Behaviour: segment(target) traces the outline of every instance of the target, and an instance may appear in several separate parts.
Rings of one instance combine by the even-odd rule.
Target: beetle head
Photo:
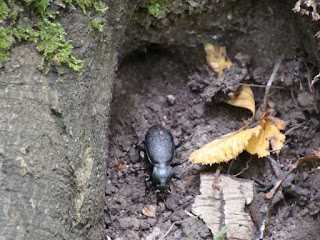
[[[152,177],[156,185],[156,193],[163,193],[167,195],[171,194],[171,189],[170,191],[169,183],[171,179],[173,174],[172,172],[172,168],[171,166],[163,165],[155,165],[153,171]]]
[[[159,194],[171,195],[171,190],[166,181],[164,180],[160,180],[160,182],[156,185],[156,189],[155,193],[157,194],[161,193]]]

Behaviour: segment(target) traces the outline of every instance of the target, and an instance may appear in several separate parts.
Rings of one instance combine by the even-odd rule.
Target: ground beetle
[[[169,183],[172,178],[180,179],[180,176],[174,173],[172,168],[179,165],[183,164],[184,162],[180,162],[172,163],[174,155],[175,150],[182,145],[183,141],[182,139],[176,146],[174,143],[173,137],[170,131],[166,129],[159,125],[154,125],[149,128],[145,136],[144,147],[137,145],[140,151],[144,151],[149,161],[153,166],[152,179],[156,185],[156,189],[155,193],[171,194]],[[150,180],[150,177],[145,180]]]

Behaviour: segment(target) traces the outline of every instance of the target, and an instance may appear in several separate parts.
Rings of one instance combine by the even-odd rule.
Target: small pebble
[[[133,217],[123,217],[125,218],[121,218],[118,220],[120,225],[123,229],[132,229],[130,228],[137,230],[139,229],[140,225],[140,223],[138,219]]]
[[[167,102],[169,106],[171,106],[175,105],[176,101],[176,98],[172,95],[167,95]]]
[[[142,221],[140,226],[142,230],[146,230],[150,229],[150,225],[145,221]]]
[[[166,202],[166,205],[169,210],[173,210],[177,208],[178,204],[177,205],[177,200],[173,198],[169,198]]]
[[[132,163],[137,163],[139,160],[139,155],[137,149],[133,148],[131,148],[129,152],[129,156]]]
[[[157,222],[158,221],[154,218],[149,218],[148,217],[147,222],[150,226],[154,226]]]

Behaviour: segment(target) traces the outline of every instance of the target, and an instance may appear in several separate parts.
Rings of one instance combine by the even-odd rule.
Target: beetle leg
[[[165,189],[164,192],[166,195],[171,195],[172,194],[170,189]]]
[[[141,145],[137,143],[135,143],[135,147],[140,151],[144,151],[145,153],[145,148]],[[144,142],[143,140],[143,144],[144,146]]]
[[[176,146],[175,144],[175,149],[176,149],[182,146],[182,145],[185,141],[185,140],[183,137]]]
[[[173,167],[181,165],[187,161],[189,160],[184,160],[186,161],[181,161],[173,163],[170,164],[171,167]]]
[[[150,169],[149,167],[139,167],[139,168],[134,170],[135,173],[141,171],[146,171]]]
[[[181,179],[180,175],[179,175],[175,173],[173,173],[172,178],[180,180]]]
[[[145,178],[145,182],[147,182],[151,181],[151,177],[150,176]]]
[[[135,127],[133,123],[131,126],[131,128],[136,138],[136,143],[134,144],[136,148],[140,151],[145,151],[145,148],[138,143],[139,141],[139,137],[135,130]],[[143,140],[143,145],[145,145],[144,141]]]

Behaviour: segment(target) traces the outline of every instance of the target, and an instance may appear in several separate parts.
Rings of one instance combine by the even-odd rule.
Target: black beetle
[[[169,183],[172,178],[180,179],[180,176],[174,173],[172,168],[179,165],[183,164],[184,162],[180,162],[172,163],[174,155],[175,149],[181,146],[184,140],[181,140],[176,146],[174,143],[173,137],[170,131],[166,129],[159,125],[154,125],[149,128],[145,136],[144,147],[137,145],[140,150],[144,151],[149,161],[153,166],[152,179],[156,185],[156,189],[155,193],[171,194]],[[150,177],[146,179],[150,181]]]

